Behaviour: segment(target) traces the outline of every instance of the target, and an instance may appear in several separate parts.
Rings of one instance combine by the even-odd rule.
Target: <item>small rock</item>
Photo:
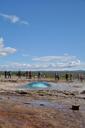
[[[84,90],[79,94],[85,94],[85,90]]]
[[[40,106],[44,106],[44,104],[40,104]]]

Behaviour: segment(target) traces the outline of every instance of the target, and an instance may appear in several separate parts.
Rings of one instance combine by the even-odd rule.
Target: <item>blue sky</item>
[[[0,70],[68,70],[85,69],[85,56],[84,52],[85,48],[85,0],[12,0],[0,0]]]

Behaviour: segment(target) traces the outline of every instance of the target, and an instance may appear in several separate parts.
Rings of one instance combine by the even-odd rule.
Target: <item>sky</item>
[[[85,47],[85,0],[0,0],[0,70],[47,70],[45,71],[52,70],[54,71],[59,70],[85,70],[85,53],[84,55]]]

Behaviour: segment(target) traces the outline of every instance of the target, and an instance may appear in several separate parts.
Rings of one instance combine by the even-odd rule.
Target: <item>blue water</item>
[[[31,88],[33,89],[38,88],[47,88],[51,86],[51,85],[45,82],[32,82],[24,86],[24,88]]]
[[[75,91],[80,93],[83,86],[83,84],[81,87],[79,83],[54,83],[50,82],[36,81],[37,82],[32,82],[25,85],[21,86],[18,88],[16,89],[25,90],[40,90],[42,89],[49,90],[47,89],[52,90],[64,91],[75,92]]]

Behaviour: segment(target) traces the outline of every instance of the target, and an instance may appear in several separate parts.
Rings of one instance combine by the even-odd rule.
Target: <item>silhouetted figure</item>
[[[80,81],[83,82],[84,78],[82,74],[80,76]]]
[[[40,79],[41,75],[39,71],[38,74],[38,79]]]
[[[46,78],[46,76],[47,75],[43,74],[43,78]]]
[[[29,73],[27,70],[25,73],[26,77],[26,79],[28,79]]]
[[[29,79],[33,78],[32,77],[32,73],[33,72],[29,71]]]
[[[18,71],[17,75],[19,79],[20,77],[21,79],[21,71]]]
[[[68,76],[67,72],[65,76],[66,81],[68,81],[69,76]]]
[[[59,76],[58,73],[55,73],[55,80],[59,80]]]
[[[12,79],[11,78],[11,72],[9,71],[7,72],[8,78]]]
[[[7,71],[5,71],[4,74],[5,80],[7,77]]]
[[[69,78],[70,76],[70,81],[72,81],[72,74],[70,74],[70,75]]]

